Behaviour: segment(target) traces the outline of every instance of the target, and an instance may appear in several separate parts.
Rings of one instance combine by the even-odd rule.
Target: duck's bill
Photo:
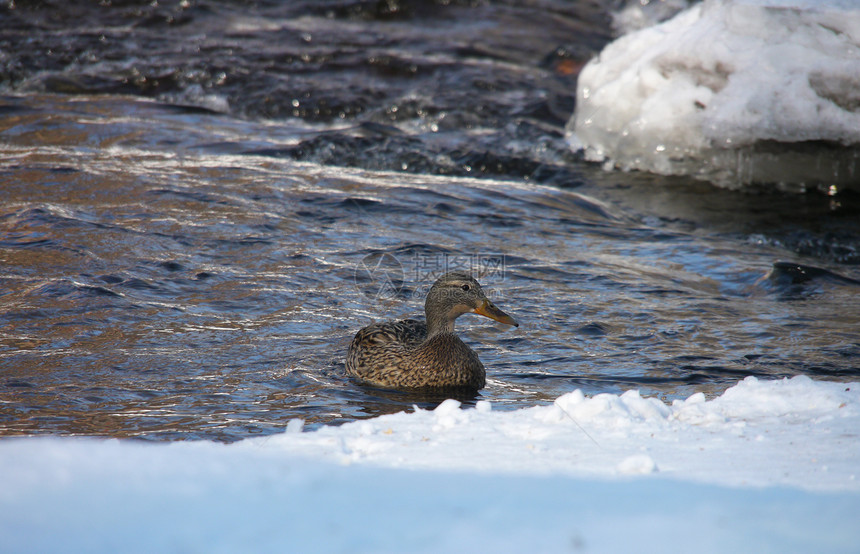
[[[485,300],[483,304],[474,310],[475,313],[508,325],[518,327],[518,324],[516,320],[498,308],[491,302],[489,300]]]

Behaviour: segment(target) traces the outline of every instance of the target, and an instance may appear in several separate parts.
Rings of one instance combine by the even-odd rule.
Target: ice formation
[[[568,125],[572,147],[584,148],[587,159],[627,170],[634,169],[666,174],[691,175],[735,188],[751,184],[779,184],[789,187],[824,186],[832,190],[860,187],[860,1],[770,0],[705,0],[663,23],[625,35],[607,46],[579,75],[576,112]]]

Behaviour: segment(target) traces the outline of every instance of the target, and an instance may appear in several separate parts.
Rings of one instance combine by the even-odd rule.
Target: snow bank
[[[670,405],[634,392],[586,397],[577,391],[561,397],[552,405],[498,413],[485,401],[466,411],[451,399],[432,411],[396,414],[305,433],[297,420],[283,434],[226,445],[207,442],[158,443],[57,437],[6,439],[0,442],[0,528],[3,552],[83,551],[92,552],[220,552],[255,551],[376,552],[476,550],[496,552],[639,551],[855,552],[860,538],[855,514],[860,513],[860,383],[829,383],[800,378],[767,382],[748,378],[711,402],[699,394]]]
[[[447,400],[435,410],[395,414],[300,435],[282,435],[261,439],[259,443],[343,464],[366,463],[388,467],[519,474],[564,474],[572,476],[610,478],[621,475],[657,472],[662,476],[735,486],[783,485],[814,490],[860,490],[860,384],[822,383],[799,377],[783,381],[761,381],[749,377],[710,402],[701,393],[669,405],[655,398],[642,398],[637,391],[586,397],[579,390],[560,397],[550,406],[539,406],[511,412],[494,412],[488,402],[480,402],[475,410],[463,410],[455,400]]]
[[[734,188],[753,183],[777,183],[791,186],[812,185],[854,188],[860,187],[860,3],[853,0],[705,0],[666,22],[620,37],[585,67],[579,76],[576,113],[568,125],[572,146],[584,148],[587,159],[626,169],[646,170],[663,174],[691,175]]]

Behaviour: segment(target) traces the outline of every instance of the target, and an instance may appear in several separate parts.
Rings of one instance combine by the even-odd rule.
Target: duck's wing
[[[377,349],[396,346],[408,349],[414,348],[423,342],[426,337],[426,324],[422,321],[408,319],[374,324],[361,329],[355,336],[350,349],[359,348]]]
[[[346,369],[348,373],[369,381],[378,381],[384,378],[383,374],[397,369],[409,361],[410,354],[426,339],[426,326],[424,322],[409,319],[404,320],[373,324],[362,329],[356,334],[349,348],[346,363]]]
[[[346,372],[374,385],[390,388],[417,389],[422,388],[466,388],[477,390],[485,385],[485,370],[478,357],[471,349],[452,333],[442,333],[428,340],[425,322],[414,320],[404,320],[376,324],[364,328],[357,333],[350,347],[346,362]]]

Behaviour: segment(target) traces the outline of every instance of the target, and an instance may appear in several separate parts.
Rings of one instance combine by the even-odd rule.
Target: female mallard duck
[[[463,313],[475,313],[509,325],[518,326],[517,322],[498,308],[488,299],[475,279],[463,272],[450,272],[439,278],[430,289],[425,302],[426,323],[410,319],[370,325],[360,330],[351,343],[346,362],[346,372],[367,383],[386,388],[409,389],[439,388],[480,389],[485,386],[485,370],[476,353],[454,334],[454,321]]]

